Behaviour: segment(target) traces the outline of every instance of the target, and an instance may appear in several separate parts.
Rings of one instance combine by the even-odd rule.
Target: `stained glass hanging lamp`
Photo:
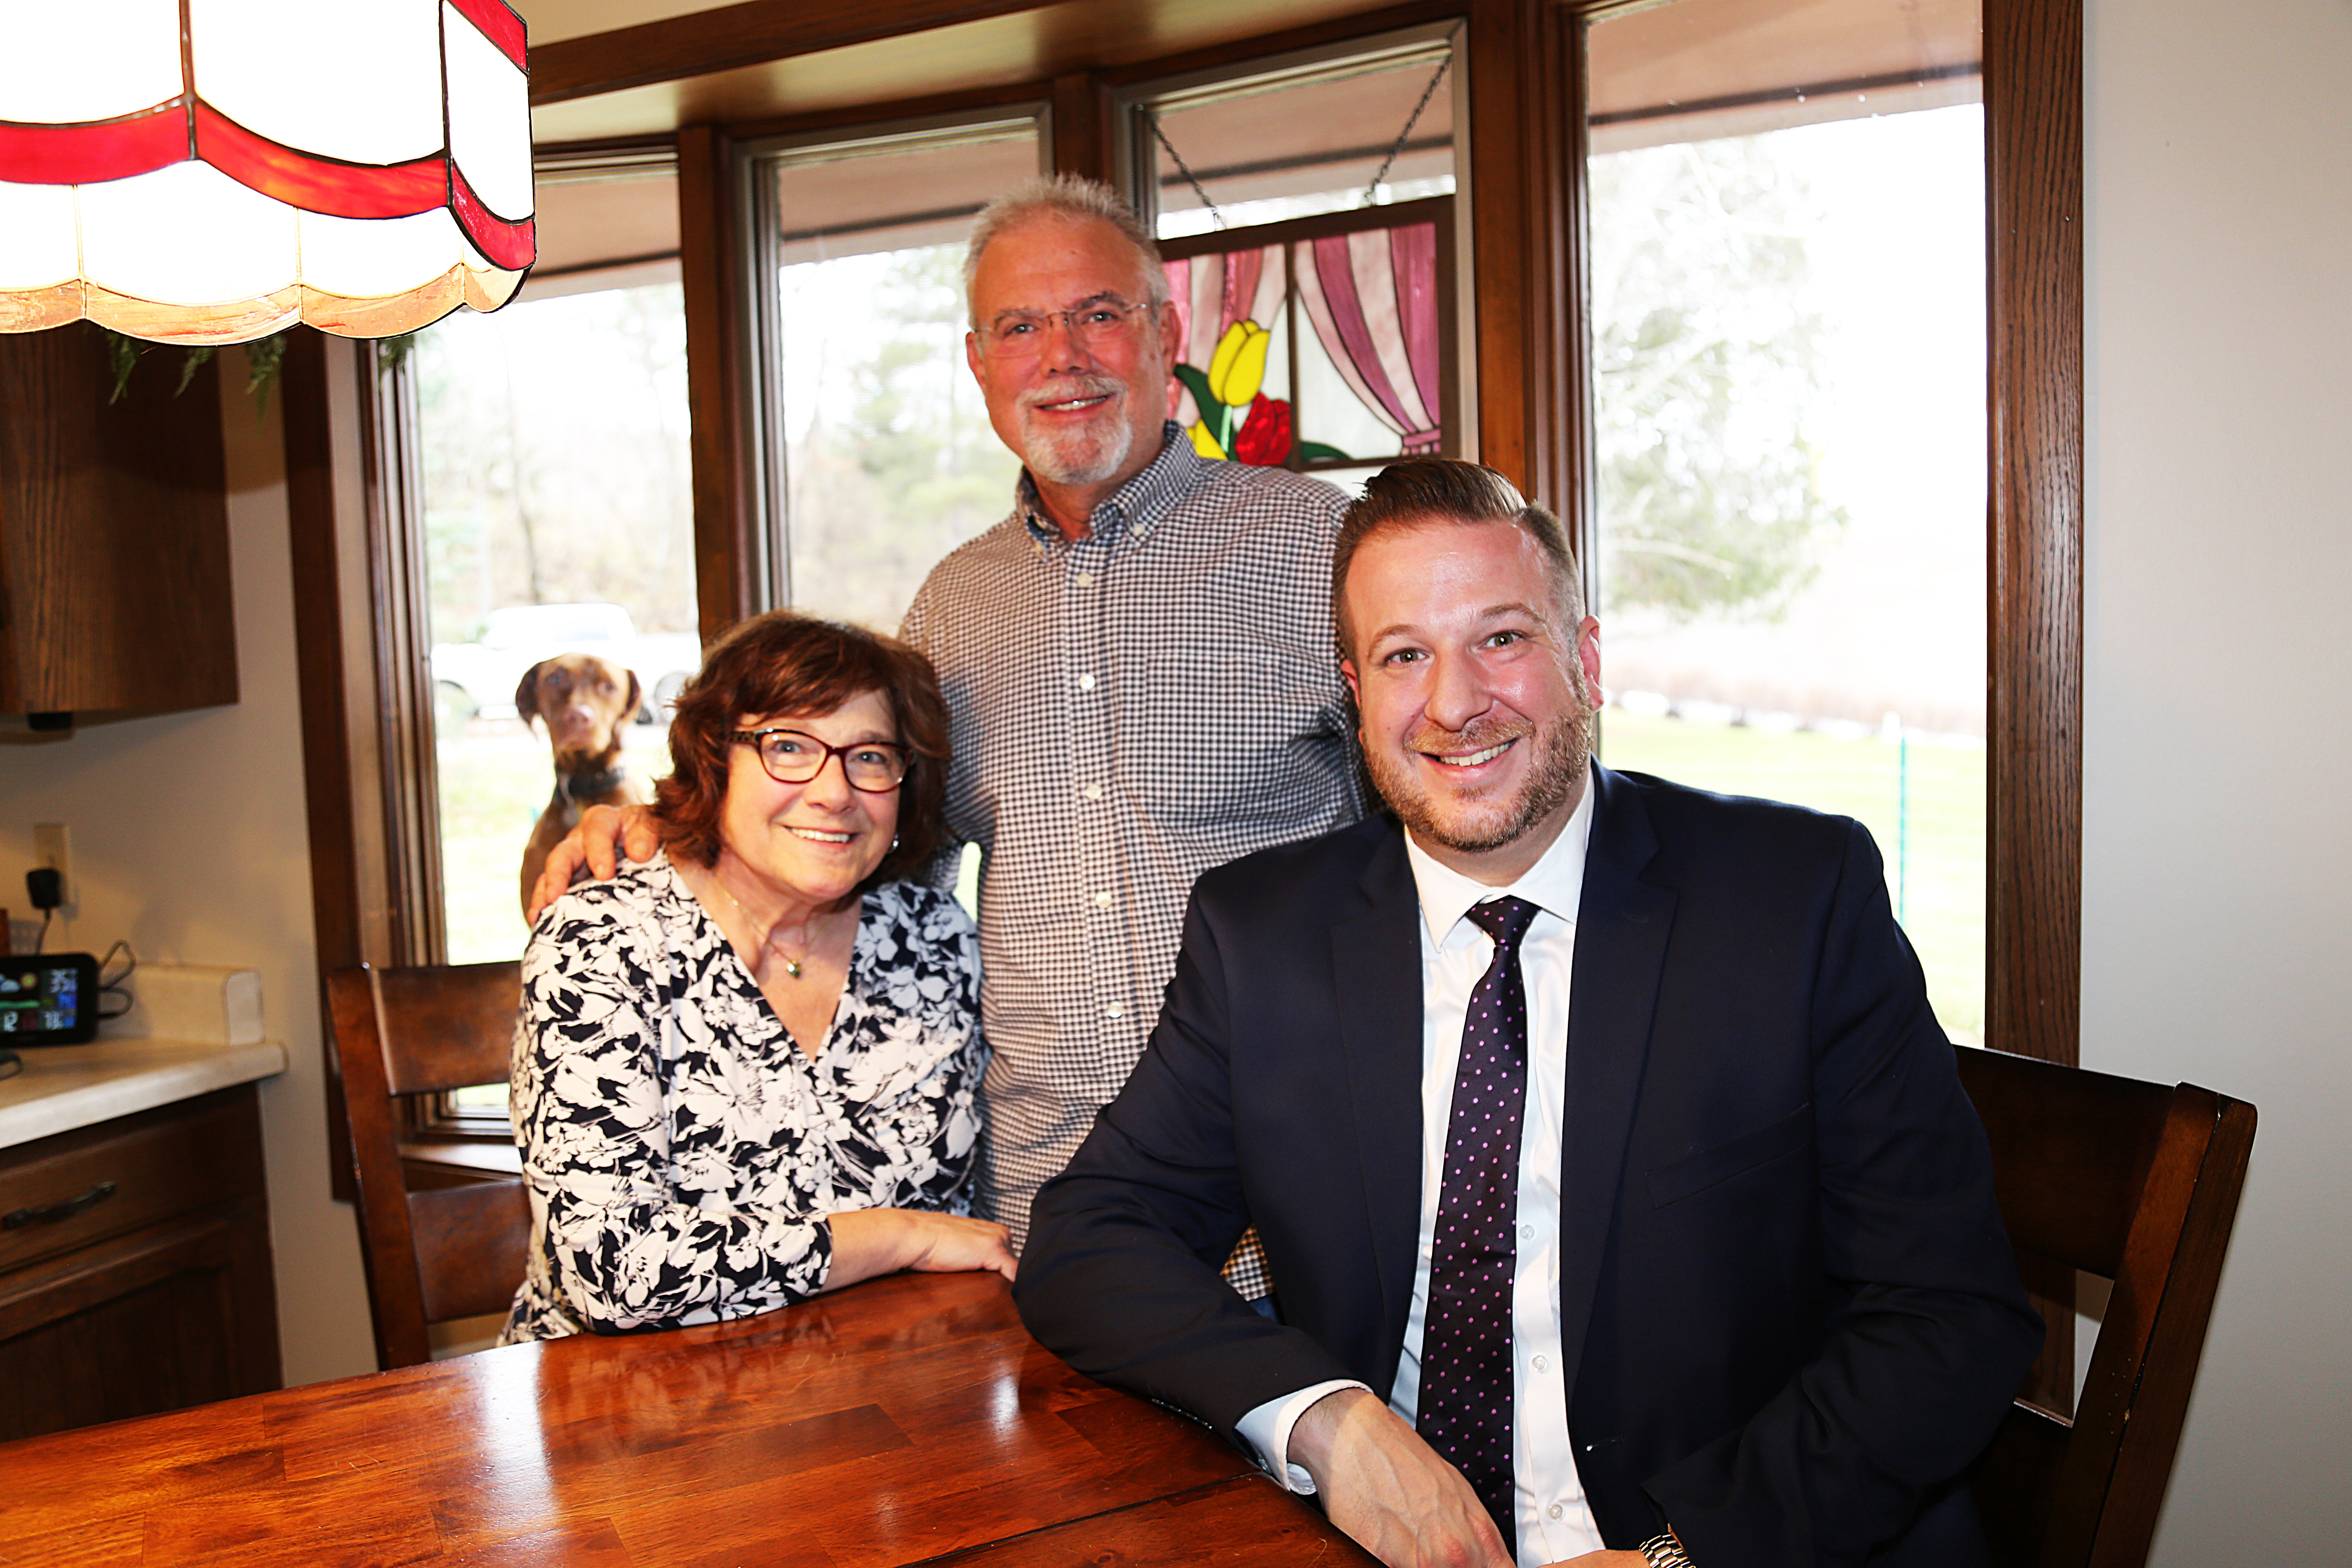
[[[197,344],[249,342],[300,321],[340,335],[379,338],[413,331],[465,304],[487,312],[511,299],[536,255],[524,22],[501,0],[76,0],[71,4],[9,4],[0,59],[0,331],[28,331],[86,319],[148,341]]]

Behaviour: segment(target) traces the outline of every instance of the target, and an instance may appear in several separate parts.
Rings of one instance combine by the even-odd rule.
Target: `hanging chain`
[[[1212,217],[1217,229],[1223,231],[1228,226],[1226,219],[1173,144],[1166,135],[1158,114],[1153,113],[1151,122],[1155,135],[1172,161],[1180,173]]]
[[[1378,170],[1365,188],[1360,205],[1366,207],[1376,205],[1378,188],[1382,184],[1450,68],[1452,57],[1452,43],[1460,31],[1459,23],[1447,36],[1448,47],[1402,131]]]
[[[1361,206],[1376,205],[1378,189],[1387,176],[1449,70],[1452,61],[1452,45],[1462,30],[1459,22],[1447,36],[1447,47],[1403,127],[1360,197]],[[1155,136],[1220,232],[1229,226],[1226,218],[1163,130],[1160,116],[1154,113],[1150,119]]]

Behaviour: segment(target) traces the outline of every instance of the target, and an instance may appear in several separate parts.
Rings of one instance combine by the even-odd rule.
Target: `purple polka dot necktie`
[[[1416,1427],[1435,1451],[1461,1470],[1495,1520],[1507,1546],[1514,1542],[1512,1296],[1517,1185],[1528,1047],[1528,1006],[1517,952],[1538,907],[1509,896],[1472,907],[1466,915],[1495,940],[1493,961],[1470,996],[1462,1037],[1435,1226],[1421,1363]]]

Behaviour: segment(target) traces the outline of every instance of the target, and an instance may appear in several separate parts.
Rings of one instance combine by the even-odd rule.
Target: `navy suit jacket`
[[[1561,1342],[1582,1350],[1566,1397],[1580,1476],[1605,1541],[1622,1549],[1671,1524],[1702,1566],[1969,1562],[1980,1550],[1913,1523],[1987,1443],[2042,1340],[1995,1208],[1987,1146],[1887,899],[1879,855],[1859,825],[1793,807],[1713,795],[1594,766],[1596,809],[1575,937],[1561,1172]],[[1033,1333],[1082,1371],[1182,1409],[1229,1435],[1253,1407],[1325,1379],[1357,1378],[1386,1397],[1400,1359],[1413,1279],[1420,1201],[1421,998],[1417,893],[1395,821],[1381,816],[1318,839],[1252,855],[1200,879],[1159,1025],[1144,1058],[1066,1170],[1038,1197],[1015,1293]],[[1252,1223],[1266,1245],[1280,1321],[1261,1317],[1220,1281],[1217,1267]]]

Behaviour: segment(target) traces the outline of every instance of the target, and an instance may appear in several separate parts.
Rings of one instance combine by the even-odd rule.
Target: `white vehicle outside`
[[[636,673],[645,702],[637,720],[647,723],[665,714],[688,679],[700,667],[700,639],[691,633],[638,634],[625,608],[613,604],[588,603],[506,606],[490,611],[479,642],[436,644],[429,654],[437,717],[444,724],[469,717],[507,718],[515,716],[514,694],[525,671],[544,658],[572,652],[593,654]]]

